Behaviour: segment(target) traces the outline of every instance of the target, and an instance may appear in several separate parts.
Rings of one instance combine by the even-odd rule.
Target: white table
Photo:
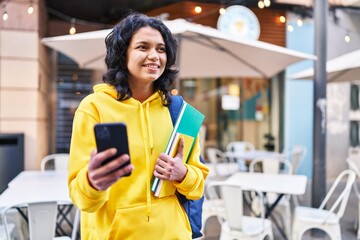
[[[265,173],[243,172],[236,172],[225,181],[233,184],[237,184],[245,190],[257,190],[261,192],[268,193],[286,194],[293,195],[301,195],[305,193],[307,181],[307,177],[303,175],[285,174],[269,174]]]
[[[67,171],[23,171],[18,175],[8,184],[8,188],[0,195],[0,208],[15,204],[21,204],[25,199],[27,202],[32,201],[36,202],[41,201],[57,201],[62,204],[67,203],[72,204],[69,196],[67,182]]]
[[[0,195],[0,209],[15,204],[22,204],[25,202],[56,201],[60,204],[72,207],[72,203],[69,197],[67,181],[67,171],[24,171],[19,174],[8,184],[8,188]],[[61,226],[61,222],[66,221],[70,225],[71,221],[66,218],[68,212],[64,211],[63,205],[59,210],[58,223],[57,231],[64,232]],[[28,218],[25,213],[18,209],[20,214],[26,219]]]
[[[50,183],[53,184],[61,184],[63,188],[65,185],[67,188],[67,182],[68,172],[64,170],[55,170],[57,171],[52,170],[40,171],[37,170],[33,171],[23,171],[20,173],[12,180],[8,183],[8,187],[12,187],[18,184],[24,185],[22,184],[36,184],[34,185]]]
[[[305,193],[307,182],[307,177],[303,175],[283,174],[269,174],[265,173],[243,172],[236,172],[225,181],[232,184],[239,185],[242,189],[247,191],[256,190],[265,194],[268,193],[274,193],[279,194],[276,200],[270,205],[266,205],[266,211],[265,216],[268,217],[272,214],[271,213],[276,206],[280,200],[284,195],[302,195]],[[277,223],[275,223],[285,240],[286,236],[283,231],[279,228]]]

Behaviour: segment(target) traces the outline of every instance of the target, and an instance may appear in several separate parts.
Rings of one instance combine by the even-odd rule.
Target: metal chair
[[[216,217],[219,223],[222,224],[225,218],[225,208],[223,200],[220,195],[219,190],[216,186],[212,185],[217,182],[216,181],[212,181],[206,185],[206,192],[204,201],[203,205],[202,220],[202,230],[204,237],[206,234],[206,228],[205,228],[207,221],[210,217]]]
[[[293,240],[300,240],[305,232],[310,229],[320,229],[327,233],[330,238],[336,240],[341,240],[342,238],[341,234],[340,219],[343,217],[345,209],[347,205],[352,186],[355,180],[356,176],[355,172],[348,169],[340,173],[331,187],[324,199],[319,208],[315,208],[300,206],[295,207],[293,222],[292,237]],[[329,204],[329,199],[330,199],[341,180],[347,178],[345,187],[340,194],[336,199],[333,204]],[[328,210],[324,209],[327,204],[330,209]]]
[[[68,169],[69,155],[68,153],[59,153],[57,154],[53,154],[45,156],[41,161],[40,166],[41,171],[48,170],[66,170]]]
[[[204,233],[207,220],[212,216],[216,216],[221,224],[225,212],[223,204],[223,200],[219,196],[217,191],[211,187],[207,187],[214,181],[223,180],[239,170],[239,165],[235,162],[229,162],[224,153],[220,150],[216,148],[209,147],[205,149],[207,158],[210,162],[210,164],[206,164],[210,170],[210,174],[207,178],[205,182],[205,197],[203,205],[202,224],[203,222],[202,230]]]
[[[296,145],[291,149],[289,159],[291,161],[293,168],[293,173],[295,174],[298,172],[299,168],[301,165],[306,156],[307,152],[307,148],[305,146],[301,145]]]
[[[41,171],[56,170],[54,171],[61,170],[68,170],[69,154],[67,153],[56,153],[58,154],[53,154],[45,156],[41,161]],[[76,240],[77,238],[77,234],[79,229],[80,221],[80,213],[79,209],[76,208],[75,213],[73,217],[74,220],[72,226],[72,240]],[[62,219],[60,222],[66,221],[68,224],[72,224],[67,221],[66,216],[70,214],[73,207],[73,205],[59,205],[59,212],[61,216],[62,214]]]
[[[234,239],[251,240],[262,240],[266,238],[272,240],[273,238],[272,225],[271,221],[265,218],[265,212],[263,208],[262,210],[260,218],[258,217],[245,216],[243,208],[243,191],[239,185],[229,184],[223,181],[218,181],[216,182],[212,182],[208,187],[219,187],[222,198],[224,203],[225,213],[224,219],[221,224],[221,229],[220,240],[230,240]],[[258,192],[258,197],[259,195],[261,201],[263,200],[262,193]]]
[[[291,162],[284,158],[259,158],[252,160],[249,166],[249,172],[261,172],[275,174],[292,174],[293,170]],[[289,239],[291,235],[291,215],[290,195],[285,195],[281,199],[272,213],[280,218],[285,230],[285,233]],[[255,215],[259,214],[261,207],[261,202],[256,194],[252,193],[251,198],[251,207],[252,211]],[[265,204],[270,205],[275,202],[278,197],[278,194],[271,193],[267,193],[267,194],[264,200]]]
[[[220,150],[216,148],[209,147],[206,150],[207,159],[210,161],[209,169],[210,167],[210,176],[208,177],[218,180],[224,179],[228,177],[239,170],[239,166],[236,162],[232,162],[228,160],[224,153]]]
[[[236,156],[236,153],[241,153],[254,151],[255,150],[255,146],[252,143],[244,141],[233,141],[235,142],[230,142],[226,147],[226,151],[229,152],[233,152]],[[246,164],[246,159],[243,159],[235,156],[230,158],[234,159],[233,160],[233,161],[238,163],[240,167],[240,170],[245,171],[247,171],[248,170]]]
[[[4,226],[6,234],[8,240],[11,240],[10,231],[10,225],[8,224],[6,215],[10,209],[21,207],[27,207],[28,211],[29,232],[29,236],[30,240],[47,240],[51,239],[64,240],[70,240],[70,237],[65,236],[63,237],[55,237],[56,220],[58,208],[57,202],[24,202],[24,203],[12,205],[5,208],[2,213],[2,219]]]
[[[289,156],[289,160],[290,160],[293,167],[293,173],[296,174],[297,174],[301,165],[305,158],[307,153],[307,149],[305,146],[301,145],[295,145],[291,150]],[[300,204],[300,199],[299,201],[300,196],[294,196],[294,195],[290,197],[292,201],[294,206],[299,206]]]
[[[357,232],[357,239],[360,239],[360,229],[359,225],[360,221],[360,191],[358,183],[355,181],[353,185],[353,188],[356,196],[358,200],[358,209],[354,227]],[[346,161],[348,163],[349,169],[353,170],[356,173],[357,179],[360,179],[360,170],[358,166],[354,161],[349,158],[347,158]]]
[[[16,239],[16,237],[14,235],[15,224],[11,223],[10,222],[7,226],[7,229],[5,229],[5,226],[1,224],[0,225],[0,240],[4,240],[8,239],[8,235],[10,239]]]

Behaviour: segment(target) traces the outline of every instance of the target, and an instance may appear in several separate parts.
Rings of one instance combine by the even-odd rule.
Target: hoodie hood
[[[117,97],[117,92],[114,86],[112,86],[108,84],[102,83],[103,84],[98,84],[93,87],[94,94],[95,93],[103,92],[111,96],[116,99]]]
[[[104,83],[100,84],[98,84],[93,87],[94,94],[95,93],[101,93],[101,92],[105,93],[115,99],[117,99],[118,95],[116,90],[114,86]],[[129,99],[122,101],[127,104],[138,105],[139,107],[139,104],[145,105],[148,104],[154,100],[160,98],[160,94],[157,92],[155,92],[147,99],[143,102],[141,103],[137,100],[131,97]]]

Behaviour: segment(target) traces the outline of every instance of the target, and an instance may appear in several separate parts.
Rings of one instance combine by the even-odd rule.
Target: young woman
[[[162,198],[156,198],[150,190],[153,177],[172,181],[178,192],[190,199],[199,199],[204,193],[204,181],[209,171],[199,160],[200,148],[197,140],[188,162],[184,164],[182,158],[182,141],[177,154],[174,158],[163,153],[173,128],[168,106],[171,102],[170,89],[178,72],[173,68],[176,58],[177,44],[168,28],[159,20],[140,14],[132,14],[117,24],[105,40],[107,52],[105,60],[108,70],[103,76],[104,84],[95,85],[93,93],[83,100],[76,111],[74,119],[70,153],[69,176],[68,180],[70,196],[75,205],[81,210],[81,239],[157,239],[177,239],[182,240],[191,239],[191,230],[188,219],[176,195]],[[103,122],[124,122],[127,126],[130,155],[124,154],[103,166],[102,162],[115,154],[116,149],[109,149],[102,152],[96,152],[94,125]],[[131,165],[117,169],[131,157]],[[130,172],[131,176],[123,176]]]

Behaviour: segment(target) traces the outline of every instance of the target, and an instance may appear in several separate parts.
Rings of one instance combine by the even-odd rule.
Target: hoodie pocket
[[[140,239],[153,240],[184,240],[191,239],[191,229],[186,214],[177,200],[175,195],[171,197],[160,199],[151,205],[149,217],[148,215],[146,205],[134,206],[135,207],[117,209],[110,229],[109,235],[107,239],[132,239],[136,240]]]

